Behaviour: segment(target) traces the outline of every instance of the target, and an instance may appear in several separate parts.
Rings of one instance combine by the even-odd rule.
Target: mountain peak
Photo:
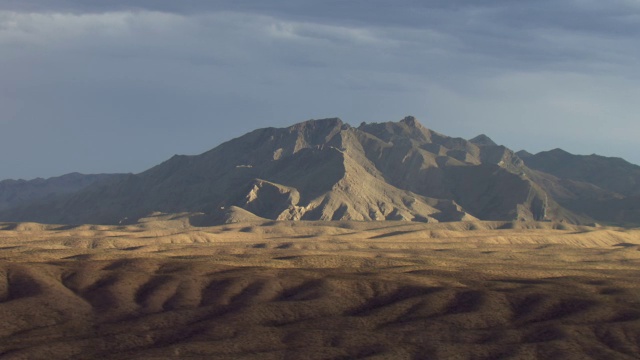
[[[548,151],[546,151],[546,153],[560,155],[574,155],[560,148],[556,148]]]
[[[334,118],[312,119],[305,121],[292,125],[292,128],[328,128],[341,127],[346,124],[339,118],[335,117]]]
[[[417,119],[413,116],[407,116],[399,122],[405,124],[410,127],[414,127],[421,126],[421,125]]]
[[[557,161],[568,161],[568,160],[576,157],[576,155],[570,153],[560,148],[556,148],[554,149],[540,152],[534,155],[538,158],[541,158],[554,159]]]
[[[528,158],[534,156],[534,155],[526,150],[521,150],[517,152],[516,151],[516,155],[522,159]]]
[[[490,138],[486,135],[485,134],[481,134],[469,140],[472,143],[478,146],[497,146],[497,144]]]

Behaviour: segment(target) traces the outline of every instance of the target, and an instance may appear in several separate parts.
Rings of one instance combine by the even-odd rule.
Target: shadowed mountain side
[[[482,165],[471,167],[453,167],[446,169],[447,186],[451,189],[455,199],[468,211],[472,214],[482,214],[482,219],[491,220],[515,219],[526,220],[543,220],[556,218],[548,201],[545,197],[545,193],[538,188],[531,182],[507,171],[500,167],[492,165]]]
[[[633,227],[638,226],[638,222],[640,218],[640,196],[633,196],[622,198],[612,198],[594,201],[590,201],[578,199],[571,201],[566,201],[565,206],[573,211],[577,213],[582,213],[594,219],[598,219],[605,223],[620,226]]]
[[[588,182],[559,177],[543,172],[529,169],[526,174],[543,189],[552,198],[563,207],[562,211],[569,211],[568,218],[572,218],[575,222],[588,224],[590,220],[620,226],[638,226],[640,218],[639,196],[626,196],[598,186]]]
[[[494,142],[491,138],[484,134],[481,134],[477,136],[468,141],[478,146],[498,146],[498,144]]]
[[[625,196],[640,196],[640,166],[632,164],[620,158],[614,158],[595,155],[574,155],[560,149],[549,150],[527,157],[526,164],[530,168],[554,175],[560,178],[573,180],[593,184],[603,189]]]
[[[78,173],[72,173],[46,179],[39,178],[32,180],[6,180],[0,181],[0,211],[31,202],[49,200],[57,196],[76,192],[98,182],[113,180],[126,175],[120,174],[96,174],[86,175]]]

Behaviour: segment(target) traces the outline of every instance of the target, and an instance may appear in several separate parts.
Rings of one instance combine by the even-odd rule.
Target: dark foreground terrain
[[[33,224],[0,224],[0,359],[160,359],[164,358],[241,359],[634,359],[640,358],[640,231],[534,223],[465,222],[444,224],[378,223],[254,223],[202,228],[190,227],[184,220],[161,218],[131,226],[87,226],[67,227]]]

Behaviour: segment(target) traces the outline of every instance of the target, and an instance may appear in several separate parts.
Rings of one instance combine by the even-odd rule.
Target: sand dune
[[[138,224],[123,226],[0,224],[0,355],[3,359],[84,358],[127,359],[190,358],[217,359],[637,359],[640,355],[640,230],[583,227],[549,223],[469,222],[430,224],[395,222],[258,222],[209,227],[191,227],[187,215],[157,217]]]

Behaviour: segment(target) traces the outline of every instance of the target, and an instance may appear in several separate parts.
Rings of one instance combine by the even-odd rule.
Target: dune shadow
[[[628,243],[619,243],[612,246],[618,247],[631,248],[636,247],[640,247],[640,244]]]
[[[373,236],[368,238],[369,239],[377,239],[389,237],[397,236],[406,234],[415,233],[419,231],[420,230],[406,230],[404,231],[395,231],[383,234]]]

